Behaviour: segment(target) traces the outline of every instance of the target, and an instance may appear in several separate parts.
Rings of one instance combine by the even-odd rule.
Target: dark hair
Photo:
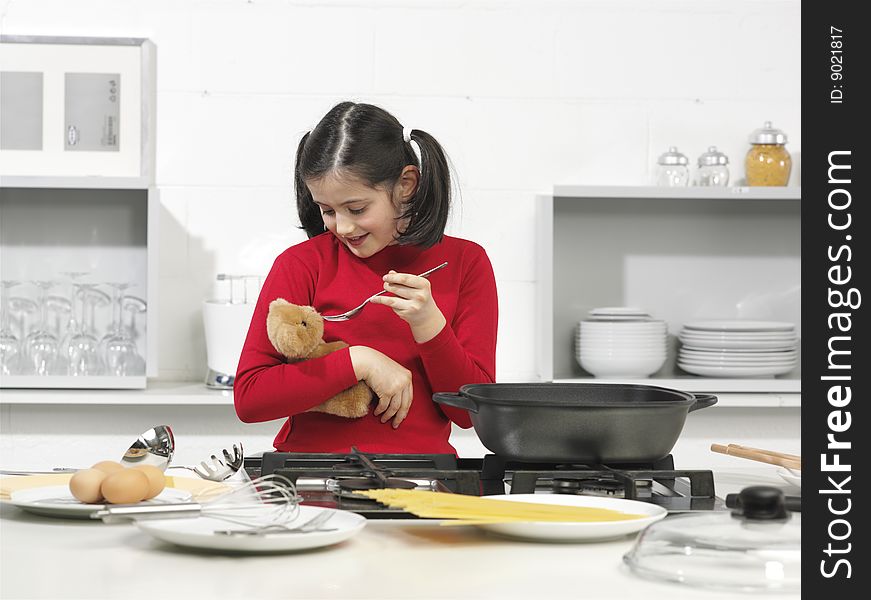
[[[439,143],[429,134],[418,129],[411,130],[411,137],[420,146],[421,166],[411,144],[403,140],[403,127],[396,118],[382,108],[363,103],[343,102],[333,107],[321,120],[314,129],[301,138],[297,151],[295,173],[295,185],[297,208],[302,227],[310,238],[324,232],[324,225],[320,210],[314,201],[305,181],[318,179],[332,173],[342,173],[356,176],[373,187],[381,186],[392,188],[398,180],[405,165],[414,165],[422,170],[416,194],[406,202],[398,219],[408,219],[408,227],[396,237],[399,244],[413,244],[431,248],[442,239],[450,208],[451,182],[448,161]]]

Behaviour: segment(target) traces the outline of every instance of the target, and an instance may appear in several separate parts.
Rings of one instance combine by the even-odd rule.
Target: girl
[[[467,411],[438,405],[431,400],[434,392],[456,392],[463,384],[494,382],[497,321],[497,297],[493,271],[485,251],[475,243],[443,235],[449,210],[451,184],[447,159],[439,143],[425,131],[404,129],[395,117],[373,105],[342,102],[329,111],[313,130],[302,137],[297,150],[295,181],[298,215],[310,239],[279,254],[263,286],[241,354],[234,387],[236,413],[244,423],[286,419],[273,444],[278,451],[348,453],[352,445],[367,453],[456,453],[448,441],[452,421],[465,429],[472,425]],[[345,312],[381,288],[390,292],[372,300],[356,318],[343,322],[325,322],[324,341],[343,339],[350,347],[321,358],[288,364],[267,339],[266,320],[270,301],[280,297],[295,304],[312,306],[325,316]],[[308,410],[359,381],[365,381],[378,398],[367,416],[354,420]],[[445,262],[449,264],[426,279],[415,275]]]

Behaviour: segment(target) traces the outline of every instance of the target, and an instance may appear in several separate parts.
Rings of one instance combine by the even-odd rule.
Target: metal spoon
[[[126,467],[141,465],[152,465],[164,470],[168,467],[175,449],[174,438],[171,428],[167,425],[158,425],[144,432],[137,438],[120,459],[120,463]],[[68,473],[75,472],[81,469],[69,468],[56,468],[48,471],[28,470],[0,470],[1,475],[22,475]]]
[[[366,299],[357,307],[339,315],[322,316],[325,321],[336,322],[346,321],[354,317],[364,308],[366,304],[374,298],[384,294],[388,291],[387,290],[383,290],[376,293]],[[448,262],[445,262],[437,266],[418,275],[418,277],[428,277],[430,274],[447,266]]]

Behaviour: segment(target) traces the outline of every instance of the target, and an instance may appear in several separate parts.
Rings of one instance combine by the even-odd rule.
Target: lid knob
[[[767,486],[752,486],[743,489],[738,495],[730,494],[727,498],[727,506],[733,509],[734,516],[752,520],[764,520],[787,519],[789,515],[783,493],[779,488]]]

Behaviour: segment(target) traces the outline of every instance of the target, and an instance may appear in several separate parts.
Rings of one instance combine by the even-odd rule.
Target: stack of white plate
[[[688,373],[711,377],[755,377],[781,375],[792,371],[798,363],[798,339],[793,323],[785,322],[745,320],[706,320],[685,323],[679,335],[681,343],[678,358],[678,366]]]
[[[576,358],[583,369],[597,377],[642,378],[647,377],[661,368],[666,358],[666,323],[653,317],[640,309],[627,307],[607,307],[591,310],[588,319],[580,321],[576,336]]]

